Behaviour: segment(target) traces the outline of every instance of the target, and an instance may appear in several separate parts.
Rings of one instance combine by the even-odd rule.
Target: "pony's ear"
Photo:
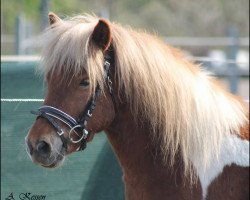
[[[92,38],[91,38],[94,44],[101,48],[104,51],[106,51],[109,47],[111,43],[111,30],[109,25],[108,22],[103,19],[100,19],[96,26],[95,26],[94,30],[92,34]]]
[[[56,23],[61,21],[61,20],[57,15],[52,12],[49,12],[48,15],[49,20],[49,24],[52,25]]]

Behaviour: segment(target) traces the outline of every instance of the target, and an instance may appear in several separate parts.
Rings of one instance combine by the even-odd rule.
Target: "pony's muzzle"
[[[26,137],[25,142],[26,142],[27,152],[33,162],[45,167],[49,167],[49,168],[58,166],[62,161],[64,156],[63,157],[64,149],[63,144],[60,138],[55,133],[55,137],[53,137],[49,139],[44,138],[40,138],[36,140],[33,140],[28,137]]]

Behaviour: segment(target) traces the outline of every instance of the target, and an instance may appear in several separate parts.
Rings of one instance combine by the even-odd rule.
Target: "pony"
[[[176,200],[183,199],[190,200],[249,199],[249,117],[248,108],[244,100],[228,92],[210,75],[194,62],[188,61],[181,51],[166,44],[156,35],[150,35],[143,31],[137,31],[95,16],[87,15],[61,19],[54,13],[48,13],[50,26],[46,29],[41,39],[43,45],[41,65],[39,69],[43,74],[48,84],[48,91],[42,107],[33,112],[37,117],[26,138],[27,150],[32,161],[47,168],[61,166],[66,155],[84,149],[97,133],[104,131],[122,168],[126,200],[163,200],[167,199]]]

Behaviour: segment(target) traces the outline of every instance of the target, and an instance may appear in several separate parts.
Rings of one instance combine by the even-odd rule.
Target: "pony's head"
[[[43,106],[34,114],[38,115],[37,119],[30,130],[26,138],[27,149],[32,161],[46,167],[55,167],[62,163],[64,156],[80,149],[93,138],[94,134],[106,129],[112,123],[115,114],[112,94],[109,93],[111,88],[106,83],[111,81],[110,71],[104,67],[113,67],[110,48],[111,44],[111,32],[109,23],[102,19],[93,18],[90,22],[83,18],[72,21],[64,21],[54,14],[50,12],[49,17],[50,26],[46,31],[44,35],[44,42],[42,67],[48,86],[48,91]],[[108,60],[104,57],[108,55]]]

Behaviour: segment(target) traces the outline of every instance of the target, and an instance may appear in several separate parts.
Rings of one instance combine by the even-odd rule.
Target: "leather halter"
[[[101,90],[99,85],[98,83],[96,87],[94,93],[87,103],[84,111],[82,117],[78,120],[74,119],[73,117],[57,108],[56,108],[52,106],[45,105],[41,107],[36,111],[31,111],[31,113],[38,116],[37,118],[41,117],[47,119],[49,123],[53,126],[57,133],[60,137],[63,143],[64,148],[67,149],[67,141],[65,137],[64,136],[64,132],[60,125],[57,123],[57,119],[58,120],[62,122],[70,128],[69,135],[70,141],[73,143],[77,143],[82,142],[77,150],[77,151],[84,150],[86,147],[86,140],[88,136],[89,132],[86,128],[88,121],[92,116],[92,113],[96,106],[96,101],[100,94]],[[110,95],[111,95],[113,103],[114,103],[114,98],[113,93],[112,82],[110,76],[110,70],[111,56],[107,54],[104,57],[104,77],[107,83]],[[78,136],[78,140],[74,140],[72,137],[73,132],[74,133]],[[78,134],[80,133],[81,135]]]

